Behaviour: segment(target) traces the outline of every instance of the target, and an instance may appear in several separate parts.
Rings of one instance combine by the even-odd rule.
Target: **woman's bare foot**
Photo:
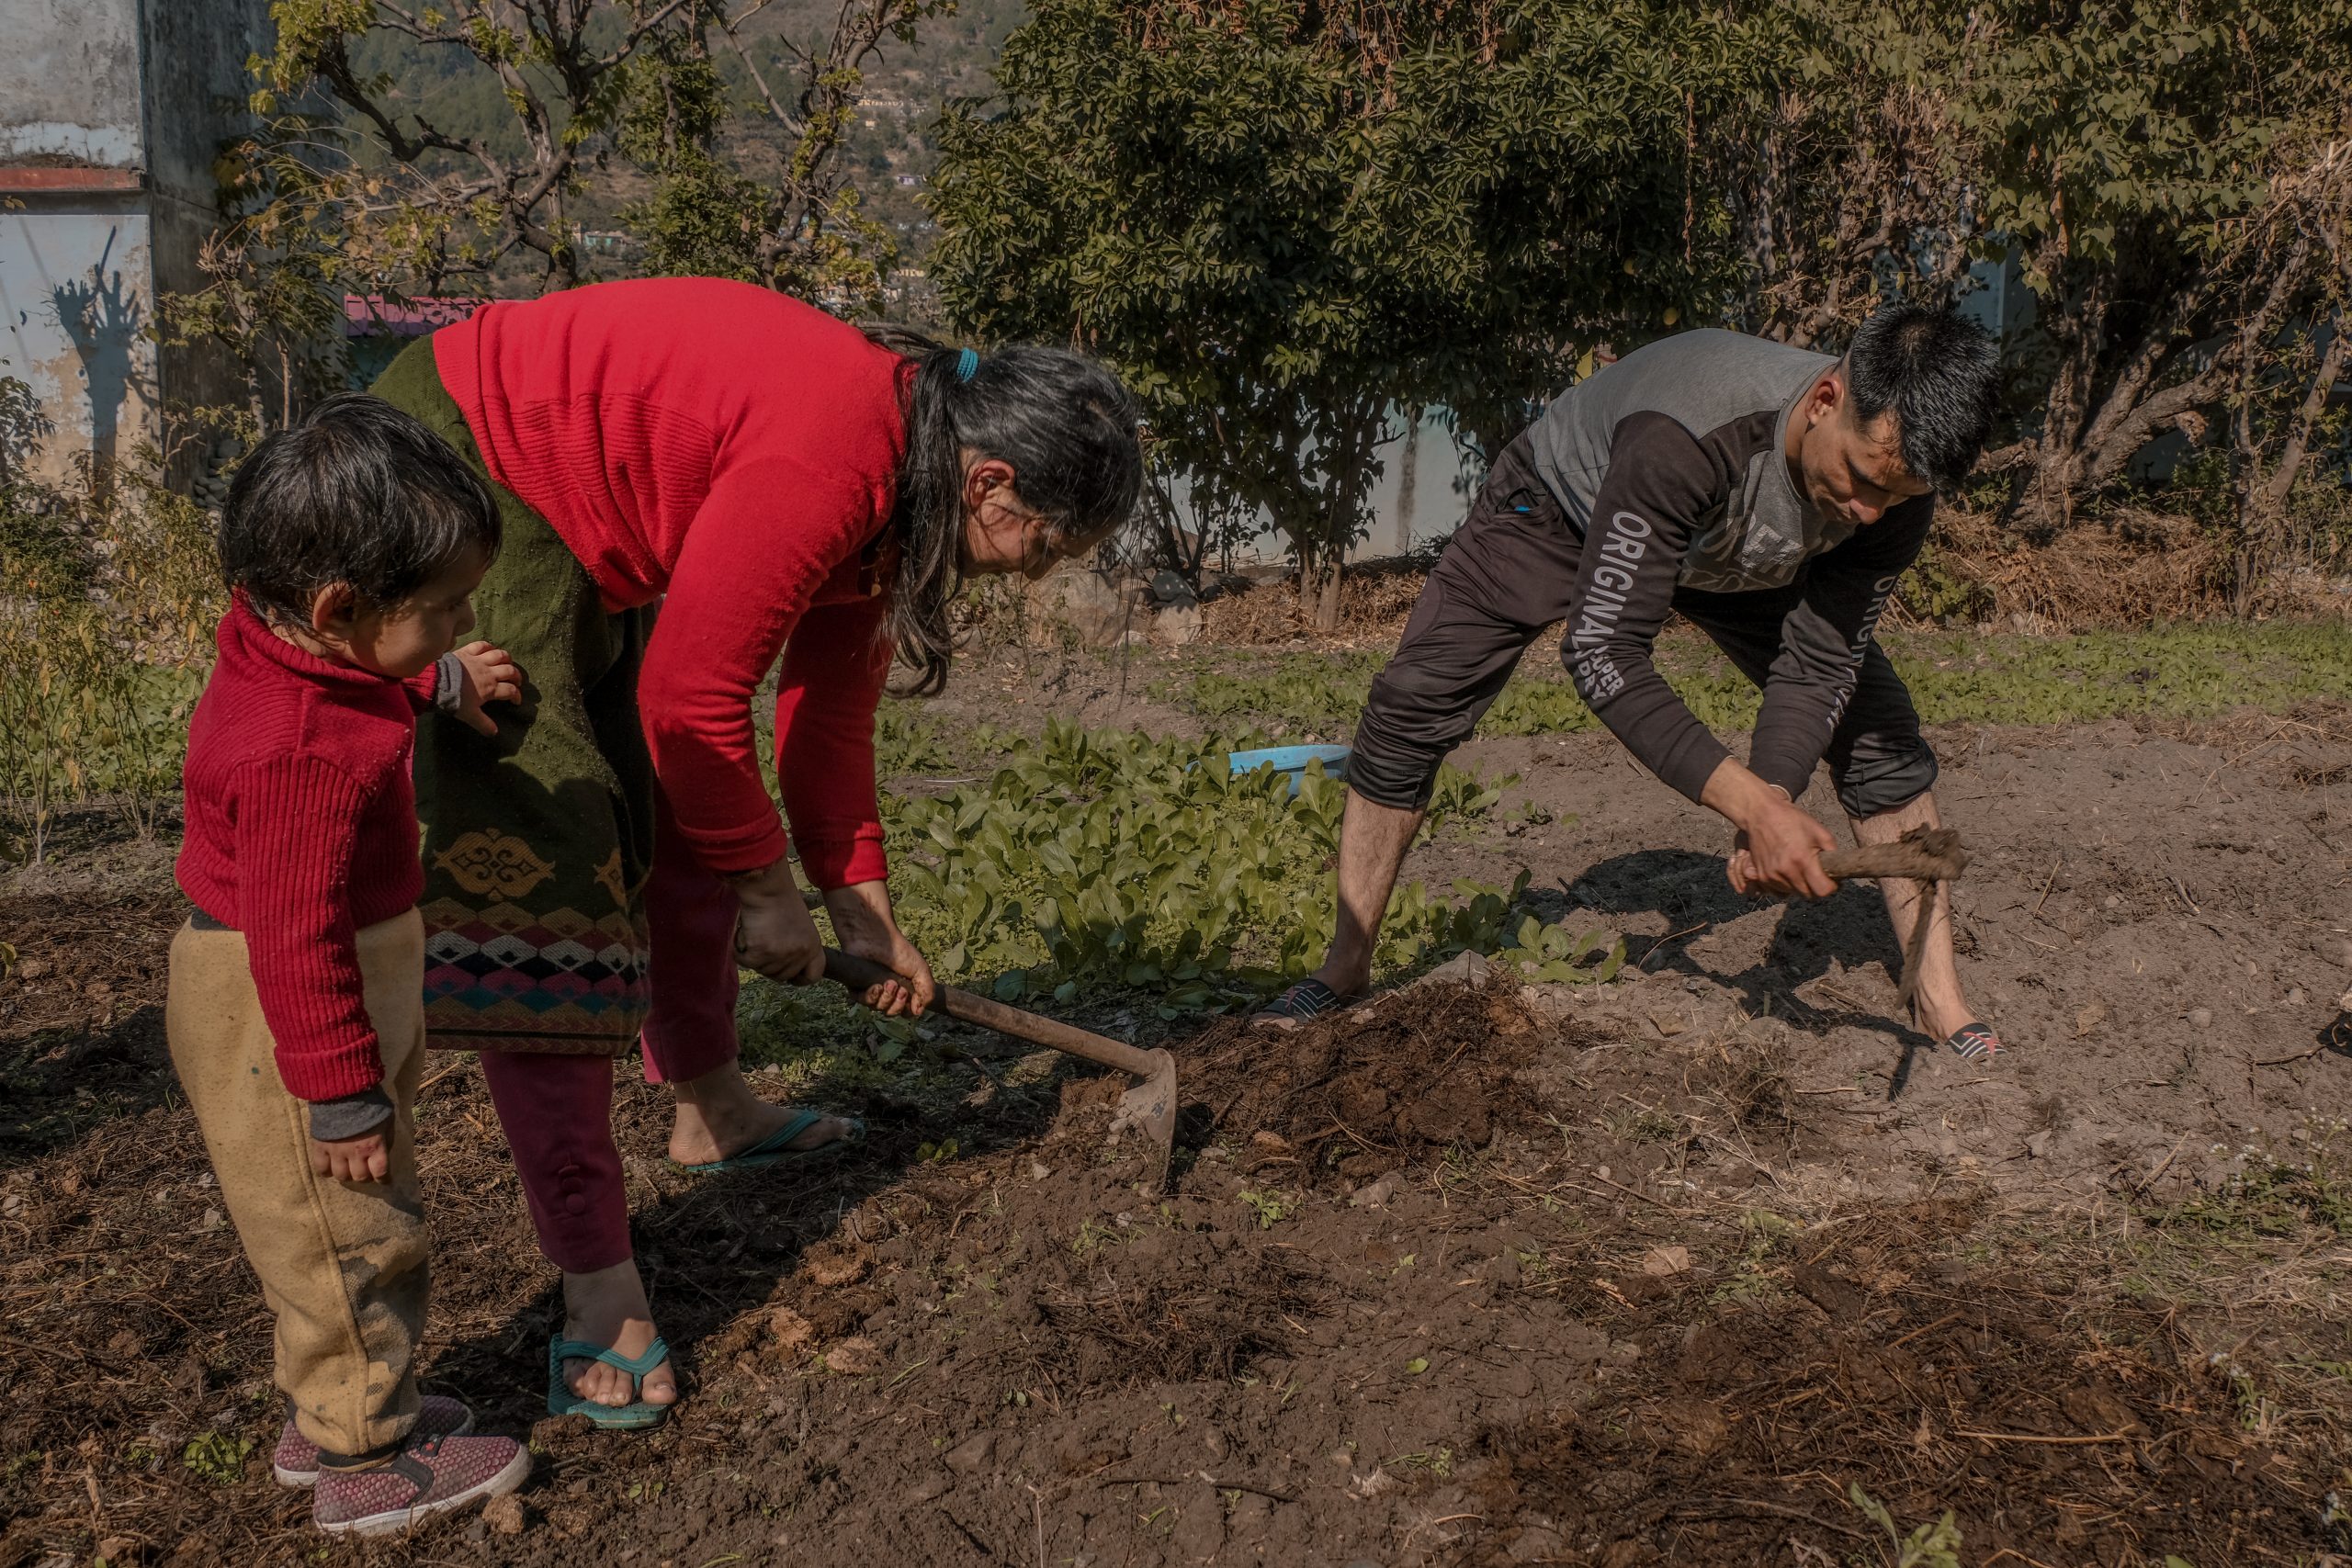
[[[564,1337],[614,1348],[627,1358],[641,1356],[657,1337],[645,1290],[632,1258],[606,1269],[585,1274],[565,1273],[562,1280],[567,1313]],[[678,1398],[673,1368],[666,1359],[636,1384],[629,1372],[599,1361],[576,1358],[564,1362],[565,1381],[574,1393],[606,1406],[625,1406],[639,1400],[664,1405]]]
[[[797,1113],[793,1108],[766,1101],[753,1092],[736,1064],[731,1062],[699,1077],[675,1084],[676,1111],[668,1157],[681,1165],[702,1165],[733,1157],[776,1133]],[[854,1125],[844,1118],[828,1117],[812,1124],[786,1146],[797,1151],[813,1149],[853,1135]]]

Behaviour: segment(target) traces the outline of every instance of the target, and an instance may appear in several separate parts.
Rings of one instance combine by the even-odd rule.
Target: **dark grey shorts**
[[[1535,472],[1524,435],[1506,448],[1464,523],[1430,573],[1395,655],[1374,682],[1356,733],[1348,772],[1351,787],[1376,804],[1417,811],[1427,804],[1443,756],[1465,740],[1505,685],[1526,649],[1544,627],[1566,618],[1583,543]],[[1853,694],[1825,752],[1840,803],[1851,817],[1870,817],[1906,805],[1930,788],[1939,771],[1905,686],[1875,642],[1866,652]],[[1802,581],[1781,589],[1726,594],[1677,589],[1672,607],[1703,630],[1741,672],[1760,688],[1780,649],[1782,620],[1802,596]]]

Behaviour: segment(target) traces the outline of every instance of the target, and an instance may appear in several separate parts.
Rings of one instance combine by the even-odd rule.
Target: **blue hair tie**
[[[967,347],[960,351],[956,369],[956,377],[959,383],[967,383],[971,380],[979,364],[979,356],[977,352]]]

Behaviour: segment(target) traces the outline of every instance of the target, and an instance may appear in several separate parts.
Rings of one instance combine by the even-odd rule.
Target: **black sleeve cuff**
[[[455,651],[443,655],[437,663],[434,705],[439,712],[454,714],[459,710],[463,698],[464,667]]]
[[[336,1141],[356,1137],[377,1129],[393,1116],[393,1104],[379,1086],[335,1100],[311,1102],[307,1107],[311,1137],[320,1141]]]

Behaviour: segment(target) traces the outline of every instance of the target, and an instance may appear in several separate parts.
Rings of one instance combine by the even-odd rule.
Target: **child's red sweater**
[[[786,836],[760,776],[749,703],[755,688],[783,656],[776,725],[780,787],[808,878],[821,889],[882,878],[885,868],[874,773],[873,721],[890,655],[880,635],[890,562],[861,559],[890,518],[906,438],[899,392],[905,362],[825,312],[770,290],[721,279],[666,278],[599,284],[524,302],[495,302],[434,336],[436,367],[494,478],[549,523],[592,575],[608,612],[662,602],[639,681],[639,709],[657,773],[684,835],[714,871],[756,870],[784,857]]]
[[[356,932],[413,907],[423,887],[412,766],[417,699],[429,696],[433,671],[409,683],[318,658],[278,637],[240,599],[217,629],[218,662],[193,715],[185,773],[185,837],[175,873],[181,887],[202,913],[244,935],[256,991],[285,1089],[304,1101],[339,1099],[372,1088],[383,1077],[379,1044],[365,1007]]]

